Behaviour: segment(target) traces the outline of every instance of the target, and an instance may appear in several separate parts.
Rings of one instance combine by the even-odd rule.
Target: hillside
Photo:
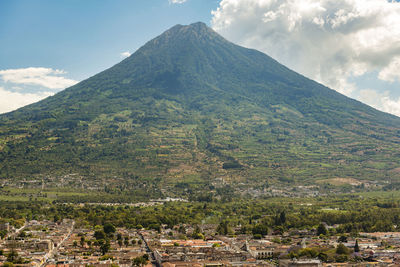
[[[178,188],[190,193],[195,190],[213,190],[215,183],[241,184],[246,187],[263,188],[270,185],[309,184],[331,179],[342,178],[396,182],[400,177],[400,118],[381,112],[338,93],[292,71],[261,52],[241,47],[229,42],[202,23],[195,23],[187,26],[177,25],[147,43],[122,62],[47,99],[4,115],[0,115],[0,179],[25,180],[76,174],[84,180],[101,187],[105,184],[127,190],[135,186],[168,190]]]

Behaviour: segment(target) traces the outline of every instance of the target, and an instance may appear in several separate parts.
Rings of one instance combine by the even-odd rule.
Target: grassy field
[[[94,195],[94,192],[81,192],[74,190],[52,188],[52,189],[41,190],[41,189],[22,188],[17,188],[5,187],[0,190],[0,201],[29,201],[34,200],[51,202],[58,199],[60,197],[78,197]]]

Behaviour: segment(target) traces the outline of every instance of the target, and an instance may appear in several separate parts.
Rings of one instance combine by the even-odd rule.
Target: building
[[[254,258],[259,260],[261,259],[265,259],[273,257],[275,249],[275,247],[272,242],[266,241],[251,241],[251,243],[250,244],[247,240],[245,246],[245,250],[251,254]]]

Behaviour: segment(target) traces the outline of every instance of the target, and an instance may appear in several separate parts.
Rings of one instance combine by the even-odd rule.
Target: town
[[[0,231],[3,237],[0,243],[0,264],[4,266],[61,266],[65,267],[92,266],[164,266],[168,267],[189,266],[398,266],[400,262],[400,232],[359,233],[355,236],[349,235],[331,235],[339,225],[329,225],[322,223],[316,229],[304,230],[293,229],[282,233],[276,231],[265,235],[257,235],[241,234],[241,227],[230,229],[227,224],[203,224],[197,225],[181,224],[170,228],[166,225],[162,225],[157,229],[146,229],[139,226],[135,228],[120,228],[108,223],[93,227],[78,225],[73,219],[60,219],[56,221],[45,220],[39,221],[35,220],[27,221],[19,229],[7,223],[0,224]]]

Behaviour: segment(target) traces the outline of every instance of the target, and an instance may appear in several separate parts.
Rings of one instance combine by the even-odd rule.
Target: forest
[[[389,194],[382,194],[382,196],[373,195],[366,197],[359,195],[344,195],[336,197],[309,199],[278,198],[258,199],[235,199],[231,201],[189,202],[167,202],[144,207],[135,207],[127,205],[111,205],[63,204],[38,201],[25,202],[21,201],[1,201],[0,206],[0,217],[2,222],[8,222],[16,227],[20,227],[27,220],[38,220],[47,219],[57,221],[64,219],[74,219],[78,225],[92,227],[99,225],[111,224],[117,227],[154,229],[159,230],[162,225],[168,228],[178,227],[184,224],[196,225],[207,224],[218,224],[218,233],[226,235],[253,234],[255,238],[260,238],[264,235],[271,234],[280,234],[301,229],[314,230],[320,234],[318,228],[321,224],[335,226],[321,233],[326,236],[346,234],[356,236],[362,232],[385,232],[396,231],[400,221],[400,199]]]

